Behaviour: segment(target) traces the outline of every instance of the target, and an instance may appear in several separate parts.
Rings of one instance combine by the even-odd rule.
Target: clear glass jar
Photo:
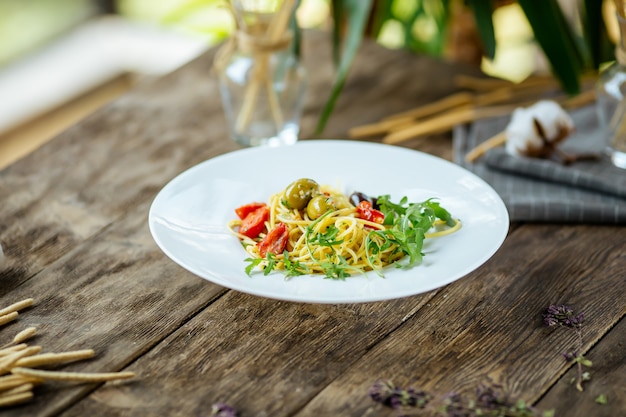
[[[300,121],[306,86],[306,71],[293,52],[292,36],[284,23],[278,31],[275,27],[281,22],[280,13],[288,13],[290,17],[294,10],[266,12],[248,8],[245,1],[236,1],[234,11],[240,26],[231,40],[230,51],[218,71],[221,98],[231,137],[242,146],[256,146],[263,145],[276,146],[293,144],[298,140]],[[246,2],[256,6],[259,2]]]
[[[610,159],[615,166],[626,169],[626,47],[625,43],[626,27],[626,20],[619,13],[617,16],[620,28],[621,39],[616,49],[616,61],[604,70],[600,75],[597,86],[597,109],[599,125],[603,132],[603,136],[606,141],[606,151]]]

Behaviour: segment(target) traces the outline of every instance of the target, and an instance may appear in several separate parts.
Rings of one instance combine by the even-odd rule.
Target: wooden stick
[[[75,361],[82,360],[94,357],[95,353],[93,349],[85,349],[87,350],[82,350],[57,353],[46,353],[23,358],[16,361],[14,366],[21,367],[34,367]]]
[[[514,83],[508,80],[497,78],[487,78],[475,77],[467,75],[458,75],[454,77],[454,83],[457,87],[464,88],[476,91],[490,91],[494,89],[500,88],[513,85]]]
[[[583,92],[573,97],[569,97],[561,101],[561,105],[565,108],[573,109],[574,108],[578,108],[591,103],[595,102],[596,98],[596,93],[595,89],[591,89]]]
[[[422,118],[430,116],[455,107],[471,103],[474,97],[473,94],[466,92],[459,92],[419,107],[384,118],[383,121],[391,121],[401,119],[401,120]]]
[[[266,53],[260,53],[254,57],[256,64],[253,73],[252,79],[248,85],[245,92],[241,110],[236,122],[236,131],[243,133],[248,126],[255,107],[261,84],[268,80],[271,84],[271,80],[267,73],[268,57]],[[289,20],[290,13],[294,5],[294,0],[285,0],[267,29],[267,34],[270,42],[278,42],[285,33]],[[276,122],[282,120],[282,113],[279,106],[277,106],[278,101],[275,96],[276,94],[272,85],[271,92],[268,90],[268,98],[271,111]],[[281,125],[276,125],[277,133],[280,129]]]
[[[398,129],[403,127],[407,127],[413,124],[414,120],[411,118],[408,120],[404,119],[388,120],[375,123],[358,126],[350,129],[348,132],[349,137],[354,138],[359,138],[378,135],[387,133],[394,129]]]
[[[0,407],[4,407],[8,406],[22,403],[30,400],[34,397],[32,392],[22,392],[24,393],[19,393],[7,396],[0,396]]]
[[[11,369],[12,374],[21,376],[38,378],[46,380],[68,381],[79,382],[102,382],[123,379],[133,378],[136,374],[133,372],[121,372],[99,373],[64,372],[60,371],[51,371],[16,367]]]
[[[384,118],[381,122],[359,126],[350,129],[348,133],[351,138],[357,138],[377,135],[387,133],[393,130],[399,130],[413,125],[416,119],[431,116],[444,111],[470,104],[474,97],[469,93],[465,92],[461,92],[422,106]]]
[[[466,154],[465,158],[466,162],[472,163],[473,162],[480,157],[487,151],[498,146],[505,144],[507,139],[505,131],[502,131],[483,142]]]
[[[273,82],[271,77],[266,77],[265,83],[266,91],[267,96],[271,114],[276,128],[276,133],[279,133],[284,123],[279,101],[276,90],[274,89]]]
[[[7,307],[0,310],[0,316],[2,316],[22,309],[30,306],[33,304],[34,300],[33,298],[28,298],[10,305]]]
[[[540,85],[546,87],[559,85],[558,81],[553,76],[530,76],[518,83],[503,79],[495,78],[486,78],[474,77],[466,75],[459,75],[454,78],[455,86],[479,92],[487,92],[506,87],[516,89],[523,89],[532,86],[536,86]]]
[[[498,106],[479,109],[473,108],[464,108],[419,122],[411,126],[404,129],[392,132],[383,138],[383,142],[389,144],[396,144],[416,137],[445,132],[451,130],[455,125],[469,122],[484,118],[495,117],[510,114],[513,109],[511,106]]]

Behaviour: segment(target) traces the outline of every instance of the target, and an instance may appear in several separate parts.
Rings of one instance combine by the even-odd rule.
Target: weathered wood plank
[[[215,84],[208,73],[213,53],[209,53],[194,64],[120,98],[63,133],[32,154],[0,172],[0,239],[9,263],[0,269],[0,294],[5,294],[58,258],[121,217],[129,210],[152,199],[162,186],[181,171],[207,158],[237,148],[234,143],[228,140]]]
[[[238,147],[227,139],[216,87],[209,74],[211,53],[180,71],[123,97],[72,128],[30,156],[0,173],[0,198],[8,202],[0,207],[0,215],[9,220],[0,230],[0,236],[10,262],[1,272],[0,303],[23,297],[35,297],[39,302],[24,319],[41,328],[37,342],[52,350],[91,347],[102,354],[88,363],[72,365],[69,369],[117,371],[144,353],[219,295],[223,290],[188,274],[168,260],[155,247],[144,223],[149,204],[158,190],[177,173],[202,160]],[[55,415],[89,392],[93,386],[59,389],[58,384],[50,388],[38,387],[35,402],[16,410],[16,415]],[[354,326],[376,328],[378,333],[366,345],[371,346],[417,309],[414,300],[397,302],[403,306],[384,320],[377,316]],[[328,78],[312,76],[313,91],[325,91]],[[459,70],[428,58],[425,65],[446,68],[450,77]],[[323,93],[311,105],[320,107],[326,97]],[[360,91],[348,88],[344,101]],[[369,70],[365,67],[355,75],[367,78]],[[316,110],[308,114],[309,125],[318,116]],[[411,102],[415,98],[405,91],[404,100]],[[416,57],[405,54],[401,60],[414,61]],[[379,118],[388,109],[381,108],[374,117]],[[9,334],[20,325],[13,325],[4,331]],[[341,129],[346,129],[346,118],[342,118]],[[349,117],[362,116],[358,111]],[[440,141],[437,147],[447,149]]]
[[[624,248],[612,246],[611,236],[621,231],[620,227],[612,227],[525,225],[508,238],[500,252],[471,281],[466,279],[450,286],[431,301],[432,308],[424,308],[409,322],[388,339],[378,345],[346,374],[337,379],[307,406],[298,416],[343,414],[349,409],[351,415],[378,415],[381,407],[365,400],[363,396],[374,381],[380,378],[391,378],[400,386],[410,385],[443,395],[450,392],[473,393],[480,384],[492,382],[500,385],[513,396],[531,402],[537,401],[551,384],[565,372],[569,365],[562,360],[560,346],[572,346],[575,336],[553,332],[543,326],[541,315],[544,308],[553,303],[568,303],[594,318],[586,326],[584,351],[589,350],[626,312],[626,305],[614,301],[626,299]],[[605,291],[610,287],[613,291],[612,297],[605,297]]]
[[[151,199],[166,182],[186,167],[238,147],[227,138],[215,82],[210,76],[211,52],[172,75],[126,95],[56,138],[37,152],[0,173],[0,237],[9,258],[9,265],[0,270],[0,304],[35,296],[39,303],[1,333],[11,335],[28,323],[41,328],[36,341],[51,350],[92,347],[100,354],[94,360],[67,367],[78,370],[135,370],[139,376],[135,381],[104,386],[91,393],[93,386],[38,388],[34,403],[11,410],[12,415],[47,416],[206,415],[214,401],[229,401],[246,415],[382,415],[386,413],[366,397],[367,388],[378,378],[390,377],[403,386],[410,383],[439,392],[454,390],[466,393],[490,378],[514,394],[536,402],[568,369],[555,348],[571,344],[573,338],[542,329],[540,313],[548,304],[563,302],[579,307],[593,319],[585,329],[585,351],[601,339],[594,351],[602,352],[624,339],[623,325],[607,331],[624,315],[625,275],[623,229],[618,227],[525,225],[515,228],[496,257],[470,276],[437,292],[389,302],[336,306],[287,303],[254,297],[217,287],[185,272],[160,253],[149,236],[145,219]],[[470,70],[365,43],[323,137],[342,138],[351,126],[367,123],[453,92],[452,76]],[[310,87],[303,123],[303,137],[312,139],[317,117],[327,97],[332,70],[326,35],[314,34],[304,46],[311,62]],[[406,142],[407,146],[450,158],[449,137],[443,136]]]
[[[625,275],[624,252],[610,245],[607,238],[616,229],[579,226],[566,231],[559,227],[529,226],[515,231],[495,258],[470,276],[441,290],[431,300],[412,299],[353,306],[314,306],[271,302],[230,292],[190,321],[179,331],[129,368],[148,376],[135,385],[112,389],[102,388],[64,414],[74,416],[101,412],[106,415],[125,416],[137,413],[144,415],[195,415],[208,411],[213,402],[226,401],[239,408],[243,415],[355,415],[378,415],[382,411],[367,398],[367,389],[377,378],[394,378],[399,385],[413,383],[428,390],[469,392],[491,378],[515,395],[522,394],[535,402],[566,369],[559,352],[547,355],[557,344],[573,340],[548,331],[542,326],[541,312],[549,303],[566,302],[582,306],[588,314],[597,318],[587,329],[586,350],[624,313],[624,308],[601,295],[606,285]],[[587,242],[596,249],[589,251],[574,236],[584,233]],[[564,249],[553,256],[546,256],[548,249],[559,245]],[[170,393],[156,404],[154,399],[164,392]],[[511,271],[512,263],[520,268]],[[165,363],[158,358],[170,358]],[[115,407],[121,401],[125,407]],[[622,285],[618,290],[625,296]]]
[[[5,294],[83,241],[124,215],[125,211],[152,199],[161,187],[177,174],[203,160],[240,147],[228,138],[215,78],[210,72],[214,50],[178,71],[123,96],[66,131],[30,155],[0,172],[0,238],[9,262],[0,269],[0,294]],[[343,138],[350,126],[380,119],[384,116],[453,92],[452,77],[466,70],[428,58],[386,50],[371,43],[366,43],[356,61],[352,77],[338,103],[336,111],[322,137]],[[312,32],[305,39],[310,78],[310,86],[303,122],[303,138],[312,138],[319,113],[327,98],[332,69],[327,34]],[[444,138],[432,138],[419,144],[428,152],[450,157],[449,141]],[[405,71],[406,66],[414,66],[417,74],[438,73],[436,78],[413,77]],[[369,105],[374,104],[385,99],[385,106]],[[384,78],[376,76],[382,70],[387,74]],[[379,80],[374,87],[371,80]]]
[[[129,367],[139,373],[139,383],[122,387],[102,388],[67,411],[63,416],[83,416],[93,411],[102,415],[121,416],[141,414],[147,416],[167,415],[172,416],[202,415],[208,413],[213,403],[220,400],[232,401],[241,407],[242,415],[287,415],[301,407],[321,389],[348,369],[354,361],[387,336],[430,299],[432,293],[395,301],[355,305],[324,305],[291,303],[268,300],[232,291],[210,306],[153,350]]]
[[[545,409],[554,409],[556,416],[579,417],[610,417],[626,415],[626,320],[623,318],[585,357],[592,361],[592,367],[583,369],[591,374],[591,380],[584,383],[584,391],[579,393],[571,382],[577,375],[576,367],[572,366],[540,401],[539,406]],[[607,403],[601,405],[595,401],[601,394],[606,397]],[[588,317],[586,321],[592,321],[595,317]]]
[[[19,320],[2,328],[0,344],[4,344],[20,331],[34,325],[39,331],[31,343],[39,345],[47,352],[58,352],[91,348],[97,353],[96,358],[65,366],[63,370],[77,370],[91,372],[108,372],[120,370],[150,349],[226,290],[192,275],[173,263],[159,251],[149,234],[145,214],[148,206],[144,204],[127,213],[126,217],[75,248],[11,292],[9,296],[0,297],[0,305],[5,306],[25,298],[35,298],[35,305],[21,314]],[[35,400],[12,411],[14,416],[53,416],[96,387],[92,385],[69,386],[61,383],[41,385],[35,389]]]

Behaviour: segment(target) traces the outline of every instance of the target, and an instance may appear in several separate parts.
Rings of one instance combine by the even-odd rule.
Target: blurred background
[[[0,168],[28,153],[69,126],[139,83],[165,74],[179,67],[228,37],[234,29],[234,22],[223,0],[0,0]],[[520,82],[531,74],[547,72],[545,59],[533,40],[533,32],[519,6],[513,1],[498,1],[493,17],[497,51],[493,60],[485,60],[473,16],[464,6],[463,0],[392,0],[390,12],[372,37],[383,46],[390,48],[403,48],[481,67],[487,74]],[[302,0],[296,14],[301,28],[328,30],[332,27],[330,0]],[[576,22],[576,0],[560,1],[571,22]],[[607,20],[610,35],[617,39],[617,27]],[[612,16],[612,2],[605,0],[607,16]]]

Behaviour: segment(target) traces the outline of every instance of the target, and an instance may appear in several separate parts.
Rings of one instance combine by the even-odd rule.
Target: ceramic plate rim
[[[180,266],[198,276],[221,286],[245,293],[284,301],[339,304],[382,301],[415,295],[436,289],[462,278],[482,265],[496,253],[508,235],[509,221],[508,212],[502,200],[493,188],[479,177],[462,167],[444,159],[422,152],[398,146],[384,145],[378,143],[335,139],[301,141],[290,146],[276,148],[262,147],[240,149],[210,158],[179,173],[158,192],[149,208],[148,223],[150,232],[157,245],[163,253]],[[260,274],[249,277],[245,275],[243,260],[247,255],[239,245],[241,253],[234,255],[233,260],[241,258],[240,276],[225,280],[221,271],[208,269],[184,258],[183,253],[171,242],[180,237],[191,241],[182,245],[189,250],[188,244],[195,244],[189,228],[179,232],[175,223],[183,216],[177,218],[171,211],[181,210],[190,218],[194,217],[177,204],[166,205],[172,201],[172,194],[183,186],[203,186],[191,180],[200,173],[222,165],[256,156],[313,154],[330,150],[336,153],[347,150],[364,153],[370,159],[372,154],[401,156],[420,163],[432,164],[457,179],[461,178],[483,193],[489,200],[494,221],[490,226],[490,236],[485,249],[474,259],[467,261],[464,267],[446,277],[430,283],[423,282],[412,288],[388,286],[390,280],[400,274],[405,274],[425,267],[421,264],[408,271],[387,268],[383,279],[370,272],[365,276],[354,277],[347,280],[361,280],[369,287],[373,286],[372,291],[366,293],[346,295],[339,286],[349,281],[328,280],[320,276],[295,277],[285,281],[283,274],[273,273],[266,277]],[[293,290],[297,285],[304,286],[303,281],[310,288],[311,283],[315,283],[323,290],[316,292],[318,287],[312,287],[314,295]],[[257,287],[258,282],[251,286],[251,281],[267,279],[268,286]],[[211,180],[228,179],[233,173],[224,172]],[[234,205],[229,216],[234,218]],[[269,190],[265,192],[276,192],[281,189]],[[215,223],[208,227],[220,227]],[[296,178],[284,179],[289,182]],[[458,233],[463,233],[465,225]],[[164,224],[166,220],[174,223]],[[195,197],[189,197],[193,203]],[[236,237],[229,235],[236,242]]]

